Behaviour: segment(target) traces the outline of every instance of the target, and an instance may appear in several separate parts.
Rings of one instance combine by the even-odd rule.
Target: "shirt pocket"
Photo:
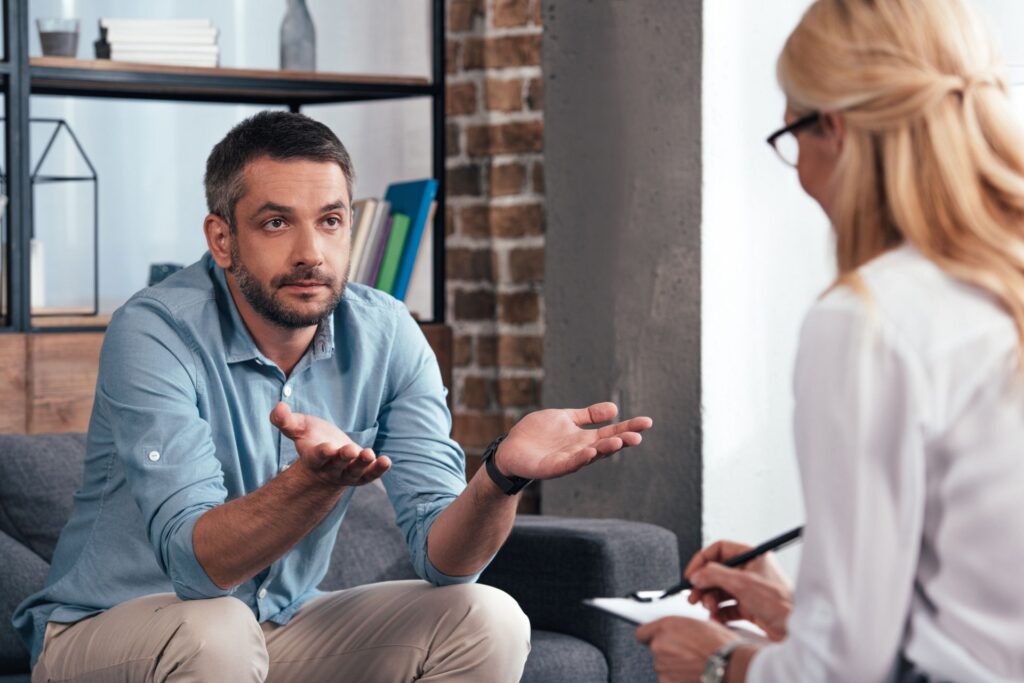
[[[379,426],[377,423],[372,426],[365,429],[354,431],[347,431],[346,433],[351,440],[362,448],[374,448]]]

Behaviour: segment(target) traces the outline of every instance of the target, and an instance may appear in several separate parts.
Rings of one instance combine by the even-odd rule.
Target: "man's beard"
[[[269,287],[265,287],[246,267],[240,258],[236,242],[232,241],[230,251],[232,264],[229,271],[234,277],[242,294],[251,307],[267,321],[282,328],[298,329],[317,325],[332,313],[343,296],[347,282],[347,275],[336,281],[323,271],[313,267],[303,267],[297,268],[286,274],[275,277],[271,280]],[[298,281],[315,282],[328,286],[331,295],[326,302],[315,311],[306,313],[291,309],[277,296],[277,291],[280,287]]]

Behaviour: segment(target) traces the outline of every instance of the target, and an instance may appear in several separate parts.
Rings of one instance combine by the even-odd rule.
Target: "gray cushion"
[[[48,571],[47,564],[27,548],[4,533],[0,532],[0,558],[3,558],[0,573],[0,673],[5,674],[28,671],[29,654],[11,623],[11,617],[15,608],[24,598],[42,588]]]
[[[395,522],[395,515],[382,485],[376,483],[356,488],[342,524],[331,558],[330,569],[319,587],[323,590],[339,590],[361,585],[383,581],[417,578],[412,566],[407,545]]]
[[[582,640],[559,633],[533,629],[531,636],[531,650],[520,683],[586,683],[605,682],[609,680],[608,666],[604,656],[598,648]]]
[[[85,445],[85,434],[46,434],[32,436],[12,435],[0,435],[0,530],[26,545],[47,562],[51,561],[59,533],[70,516],[74,494],[82,482]]]

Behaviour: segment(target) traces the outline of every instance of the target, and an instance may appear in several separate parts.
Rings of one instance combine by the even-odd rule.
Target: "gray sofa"
[[[676,536],[663,528],[637,522],[520,516],[511,537],[482,578],[482,582],[499,587],[517,599],[533,624],[532,649],[522,681],[536,682],[610,681],[616,683],[655,681],[649,653],[634,641],[633,626],[580,605],[584,597],[625,594],[636,589],[669,585],[677,580],[680,572]],[[28,656],[9,620],[15,606],[44,582],[57,538],[70,513],[73,493],[81,481],[84,452],[84,434],[53,434],[32,436],[0,435],[0,683],[29,682]],[[381,486],[368,486],[358,490],[339,534],[330,569],[320,588],[340,589],[366,583],[414,577],[404,542],[395,525],[393,513]]]

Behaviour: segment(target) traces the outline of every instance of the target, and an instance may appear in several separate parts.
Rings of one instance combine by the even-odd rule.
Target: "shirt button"
[[[288,464],[285,464],[280,467],[280,471],[282,472],[286,470],[290,467],[290,463],[286,463]]]
[[[266,588],[261,588],[258,592],[258,599],[262,599],[266,598],[268,592]]]
[[[255,359],[256,364],[261,365],[261,366],[265,364],[263,362],[261,359],[257,358],[258,359]]]
[[[148,453],[148,459],[153,462],[157,462],[161,457],[159,452],[154,450]]]
[[[292,395],[293,391],[291,386],[289,385],[285,385],[283,389],[283,393],[285,397],[289,397]]]

